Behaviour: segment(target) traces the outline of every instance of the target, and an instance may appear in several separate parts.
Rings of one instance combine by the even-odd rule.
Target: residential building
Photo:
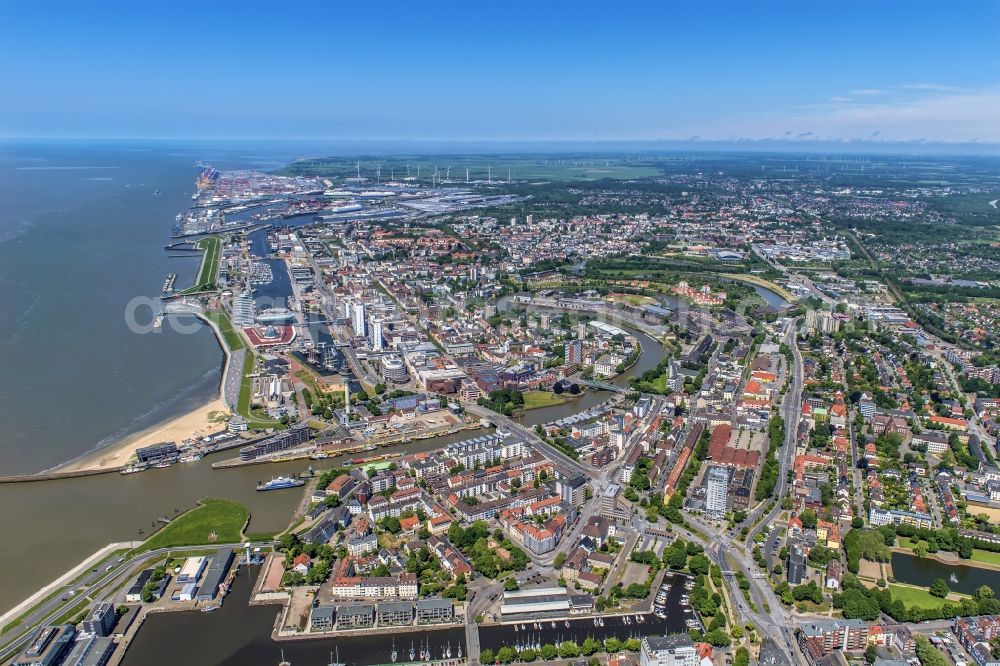
[[[688,634],[677,634],[662,637],[648,636],[642,639],[640,653],[640,666],[699,666],[699,656],[694,644]]]
[[[708,471],[706,478],[706,513],[713,518],[722,518],[726,513],[729,490],[729,472],[727,468],[719,466],[712,466]]]

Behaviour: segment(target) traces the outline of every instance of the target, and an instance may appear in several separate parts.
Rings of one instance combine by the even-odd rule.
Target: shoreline
[[[891,553],[898,553],[908,555],[917,559],[925,559],[932,560],[944,565],[957,566],[983,570],[1000,571],[1000,564],[997,564],[970,559],[961,559],[952,551],[940,551],[936,553],[929,553],[922,558],[917,557],[914,553],[912,549],[901,546],[894,546],[889,549]],[[891,559],[887,565],[891,566]]]
[[[185,413],[163,422],[127,436],[120,440],[67,462],[49,471],[49,473],[60,472],[104,471],[118,468],[127,464],[137,448],[165,441],[172,441],[179,444],[185,439],[193,437],[201,437],[218,432],[224,425],[222,421],[214,422],[213,418],[229,411],[222,399],[217,396],[208,402]]]
[[[172,441],[179,444],[185,439],[201,437],[216,433],[224,422],[212,420],[222,412],[229,414],[234,413],[224,400],[225,379],[230,369],[231,353],[219,329],[211,319],[199,312],[195,314],[199,320],[209,326],[223,354],[223,367],[216,396],[206,402],[183,413],[123,437],[119,440],[100,447],[42,472],[36,475],[68,473],[103,472],[116,470],[127,465],[138,448],[165,441]]]

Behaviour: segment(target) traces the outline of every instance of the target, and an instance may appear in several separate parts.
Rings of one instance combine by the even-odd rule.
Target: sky
[[[577,1],[433,2],[177,2],[0,2],[0,137],[169,138],[265,138],[472,141],[732,141],[839,142],[859,144],[928,143],[1000,145],[1000,2],[845,1],[829,2],[601,2]]]

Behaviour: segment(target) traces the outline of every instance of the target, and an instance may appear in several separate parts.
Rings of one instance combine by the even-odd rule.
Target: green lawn
[[[992,552],[979,549],[973,549],[971,560],[994,565],[1000,565],[1000,553]]]
[[[946,600],[933,596],[925,589],[918,588],[894,584],[889,584],[889,588],[893,601],[898,600],[902,601],[905,607],[909,608],[916,607],[930,609],[934,609],[939,608],[945,604]]]
[[[225,341],[230,350],[234,351],[245,347],[242,337],[234,329],[228,316],[223,311],[205,311],[204,316],[218,326]]]
[[[977,549],[973,549],[972,554],[971,561],[1000,566],[1000,553]],[[898,547],[912,550],[918,541],[914,541],[907,537],[897,537],[897,543]]]
[[[562,404],[570,399],[547,391],[530,391],[523,394],[524,400],[524,404],[523,408],[526,410]]]
[[[222,245],[221,238],[214,236],[209,236],[196,241],[194,245],[205,252],[196,282],[192,287],[183,291],[184,294],[200,292],[214,288],[220,262]]]
[[[171,547],[178,547],[216,543],[237,543],[243,540],[242,530],[249,516],[249,511],[246,506],[234,501],[225,499],[205,499],[195,508],[179,516],[144,542],[139,551]]]

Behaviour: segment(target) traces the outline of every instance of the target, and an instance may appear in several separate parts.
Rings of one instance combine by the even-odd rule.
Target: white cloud
[[[843,97],[833,97],[823,104],[800,108],[783,113],[775,112],[767,117],[734,119],[718,129],[719,136],[735,131],[741,135],[759,138],[776,138],[791,133],[802,139],[853,140],[865,137],[873,141],[985,142],[1000,144],[1000,85],[975,89],[961,89],[935,84],[908,84],[876,99],[855,100]],[[860,91],[850,91],[856,96]]]

